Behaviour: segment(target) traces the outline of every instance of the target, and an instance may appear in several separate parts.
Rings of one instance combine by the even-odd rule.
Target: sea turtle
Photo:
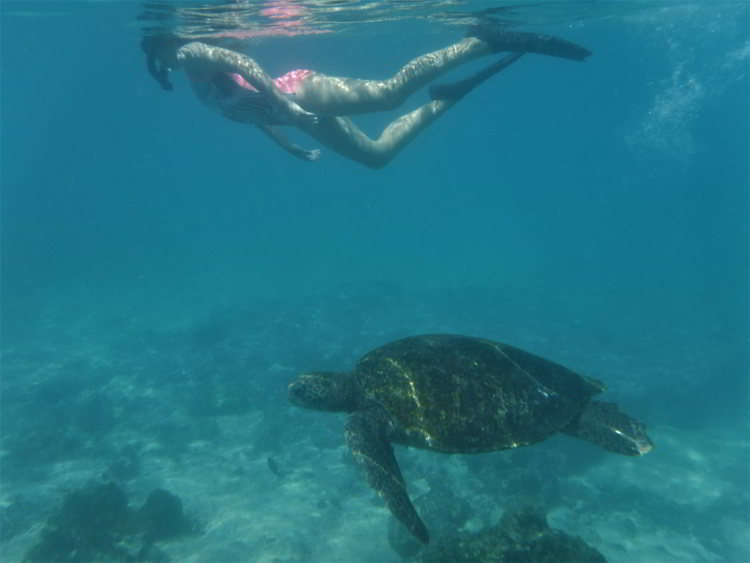
[[[643,455],[653,447],[643,424],[619,411],[615,404],[591,400],[592,396],[604,390],[604,384],[542,358],[508,345],[479,338],[456,335],[420,335],[395,341],[369,352],[360,359],[354,371],[345,373],[315,372],[302,374],[288,386],[289,400],[296,405],[317,410],[350,412],[345,429],[346,441],[369,483],[384,500],[391,511],[417,539],[425,543],[430,540],[427,530],[411,503],[391,443],[395,443],[446,453],[475,453],[513,448],[539,442],[559,432],[592,442],[610,451],[625,455]]]

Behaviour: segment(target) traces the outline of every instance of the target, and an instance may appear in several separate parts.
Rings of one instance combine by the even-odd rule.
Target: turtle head
[[[311,409],[327,411],[348,411],[353,409],[350,405],[352,398],[350,379],[347,373],[327,372],[309,372],[301,375],[288,386],[288,397],[290,402],[298,406]]]
[[[614,403],[599,401],[591,401],[583,407],[581,412],[562,432],[596,444],[609,451],[623,455],[638,456],[646,454],[653,448],[653,444],[646,433],[645,425],[637,420],[620,411]]]

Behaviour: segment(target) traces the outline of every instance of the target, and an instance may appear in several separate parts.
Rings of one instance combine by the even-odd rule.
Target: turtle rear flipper
[[[593,443],[607,450],[624,455],[644,455],[652,449],[653,445],[646,433],[644,424],[620,411],[615,403],[591,400],[585,405],[580,412],[561,432]]]
[[[348,418],[345,430],[346,441],[363,473],[368,483],[384,500],[392,514],[421,542],[429,543],[429,533],[413,506],[408,496],[403,478],[388,437],[391,424],[387,414],[381,409],[354,411]]]

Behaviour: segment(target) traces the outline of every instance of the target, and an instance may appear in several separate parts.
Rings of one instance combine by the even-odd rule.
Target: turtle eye
[[[297,381],[288,386],[288,397],[290,401],[299,406],[309,406],[312,398],[311,395],[311,390],[309,386]]]
[[[288,394],[293,397],[298,397],[302,394],[301,391],[300,386],[295,383],[293,383],[288,385]]]

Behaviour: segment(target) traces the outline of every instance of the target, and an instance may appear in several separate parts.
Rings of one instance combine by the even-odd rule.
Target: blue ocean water
[[[747,2],[240,2],[224,5],[111,2],[1,2],[2,16],[2,492],[2,560],[22,560],[69,490],[114,481],[137,507],[156,486],[177,494],[201,533],[155,547],[174,560],[398,561],[386,535],[388,514],[345,455],[342,415],[302,411],[286,403],[286,384],[302,370],[349,370],[366,351],[399,337],[430,332],[470,334],[511,343],[607,382],[607,398],[646,423],[656,448],[641,459],[620,458],[562,436],[530,448],[479,456],[451,456],[399,448],[396,453],[413,497],[441,484],[470,503],[467,533],[496,523],[502,513],[527,496],[543,507],[551,526],[582,538],[612,561],[742,561],[750,558],[748,391],[748,72],[750,28]],[[323,147],[319,162],[303,162],[283,152],[255,128],[223,119],[197,102],[184,75],[173,73],[174,91],[164,92],[148,73],[139,40],[155,28],[201,40],[232,28],[253,32],[230,45],[253,57],[273,76],[301,67],[336,76],[386,79],[411,59],[459,40],[476,17],[488,17],[581,43],[594,53],[583,63],[530,54],[469,94],[381,170],[369,170]],[[427,101],[420,91],[397,111],[353,118],[373,137],[391,120]],[[461,78],[484,64],[478,61],[448,75]],[[289,132],[299,145],[320,148],[298,131]]]

